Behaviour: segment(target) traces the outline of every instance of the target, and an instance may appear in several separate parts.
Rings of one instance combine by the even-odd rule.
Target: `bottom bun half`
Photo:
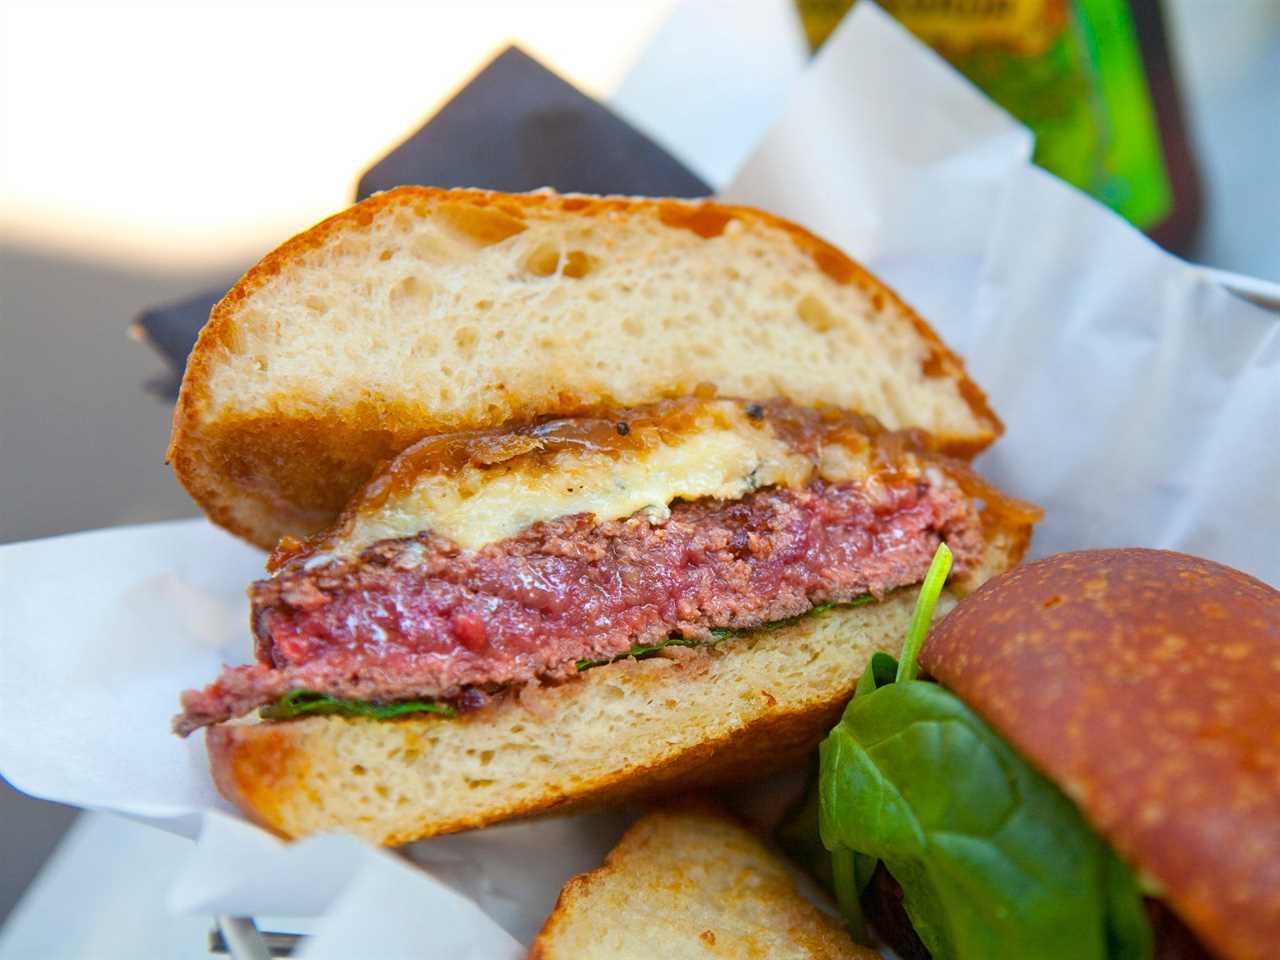
[[[871,605],[842,608],[731,638],[707,649],[676,648],[677,656],[623,661],[587,670],[567,682],[530,689],[456,718],[422,716],[392,721],[326,716],[278,722],[227,723],[209,728],[206,735],[213,776],[221,792],[260,824],[291,839],[322,831],[341,830],[390,846],[503,821],[754,779],[802,762],[836,721],[873,652],[899,653],[908,628],[918,590],[906,587]],[[1015,536],[994,538],[983,570],[973,572],[960,589],[965,592],[1018,561],[1027,541],[1026,530]],[[947,592],[935,612],[940,617],[956,602]]]
[[[327,716],[276,723],[228,724],[211,728],[206,735],[215,780],[222,792],[264,826],[289,837],[342,828],[379,843],[393,845],[509,819],[758,776],[802,760],[832,725],[873,651],[897,652],[910,620],[915,590],[902,590],[875,606],[833,611],[773,630],[759,630],[678,659],[659,657],[592,668],[567,683],[535,689],[454,719],[425,716],[395,721]]]

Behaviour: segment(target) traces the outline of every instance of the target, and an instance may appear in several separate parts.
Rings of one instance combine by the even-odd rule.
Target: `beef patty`
[[[920,582],[940,541],[948,542],[960,572],[978,561],[983,545],[981,521],[970,498],[947,475],[931,470],[926,477],[887,479],[873,487],[813,480],[803,488],[769,487],[730,501],[707,498],[673,504],[666,518],[643,511],[622,520],[600,521],[588,513],[535,523],[516,535],[469,552],[432,532],[374,543],[351,559],[301,552],[273,576],[250,587],[258,663],[228,668],[209,688],[185,692],[175,730],[184,735],[204,725],[240,716],[293,690],[311,690],[341,697],[388,702],[419,698],[455,699],[471,689],[492,690],[541,678],[555,679],[574,673],[580,660],[610,659],[674,635],[693,641],[711,641],[718,630],[751,628],[809,612],[815,604],[875,595]]]

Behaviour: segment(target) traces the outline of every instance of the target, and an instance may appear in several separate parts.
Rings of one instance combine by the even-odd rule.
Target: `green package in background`
[[[1142,229],[1153,226],[1170,214],[1173,199],[1144,67],[1127,0],[880,0],[882,6],[1036,134],[1035,162],[1096,197]],[[811,45],[816,49],[852,5],[851,0],[796,0]]]
[[[1140,52],[1127,0],[1078,0],[1074,20],[1095,84],[1096,109],[1103,138],[1099,167],[1086,182],[1064,177],[1087,191],[1143,229],[1159,222],[1171,211],[1173,198]]]

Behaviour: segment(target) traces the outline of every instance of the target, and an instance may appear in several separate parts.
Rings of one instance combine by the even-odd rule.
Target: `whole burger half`
[[[267,577],[249,588],[256,659],[183,696],[177,733],[203,728],[218,787],[260,822],[288,837],[340,827],[389,844],[562,807],[760,775],[803,757],[832,725],[872,651],[899,649],[916,591],[940,542],[955,554],[957,595],[1018,562],[1039,511],[1003,495],[973,473],[967,460],[997,437],[1002,427],[958,359],[908,306],[837,250],[798,227],[753,209],[676,201],[401,188],[365,201],[286,243],[253,268],[214,310],[189,362],[175,416],[170,462],[212,520],[273,552]]]
[[[1213,562],[1166,551],[1131,549],[1063,553],[999,576],[958,605],[922,642],[928,615],[920,616],[899,663],[885,654],[874,655],[841,721],[822,744],[817,795],[783,833],[831,883],[855,934],[867,920],[903,958],[1035,957],[1046,960],[1227,958],[1253,960],[1277,956],[1280,938],[1280,591]],[[932,582],[922,590],[922,608],[929,607]]]

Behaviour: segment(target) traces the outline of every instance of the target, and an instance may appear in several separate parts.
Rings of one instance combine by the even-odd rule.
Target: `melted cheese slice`
[[[661,522],[675,499],[738,499],[758,488],[775,485],[802,487],[818,474],[835,483],[869,476],[867,449],[829,448],[817,461],[795,450],[767,424],[751,420],[735,402],[717,401],[680,432],[652,429],[635,444],[616,451],[565,450],[549,456],[520,456],[492,466],[469,465],[455,471],[427,470],[389,496],[354,502],[344,522],[321,547],[313,562],[354,555],[378,541],[410,537],[428,529],[470,551],[515,535],[534,523],[586,512],[603,521],[625,518],[643,511],[652,522]]]

